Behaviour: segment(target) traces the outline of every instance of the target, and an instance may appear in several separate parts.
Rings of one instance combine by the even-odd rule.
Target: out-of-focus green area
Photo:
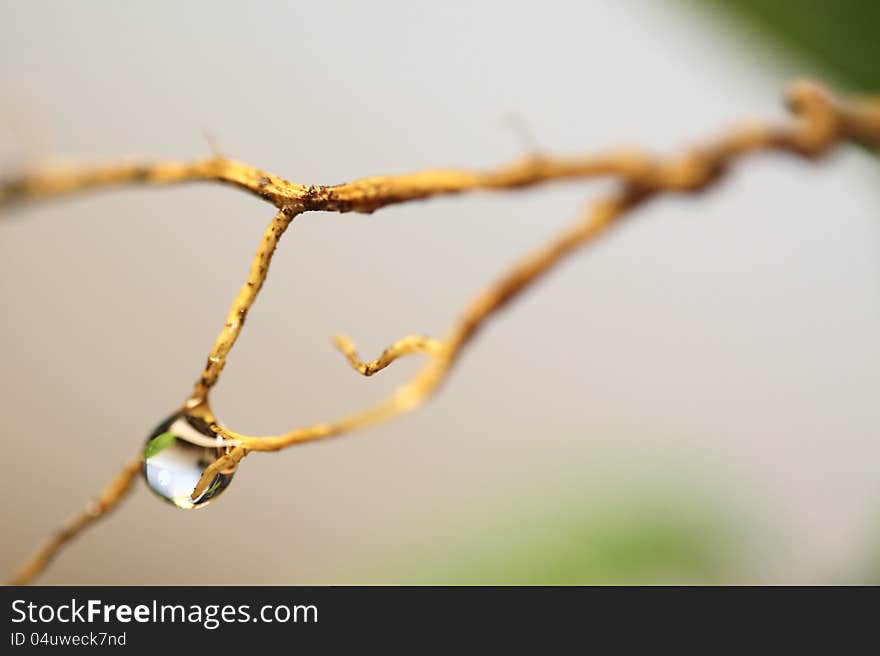
[[[638,481],[627,487],[594,484],[578,493],[533,489],[527,509],[523,504],[525,489],[520,488],[507,499],[474,499],[472,504],[463,504],[459,514],[437,516],[428,509],[417,519],[407,519],[408,535],[355,551],[346,572],[335,571],[331,582],[318,575],[314,582],[357,584],[490,585],[664,585],[739,584],[757,582],[787,583],[785,574],[767,579],[765,555],[767,527],[756,523],[756,508],[739,507],[731,495],[709,485],[655,486]],[[870,536],[849,561],[829,563],[827,569],[816,573],[815,581],[864,584],[877,581],[880,571],[876,557],[880,534]],[[621,474],[621,479],[634,480],[630,472]]]
[[[527,510],[523,506],[522,489],[512,498],[491,501],[479,500],[456,516],[434,516],[428,511],[421,519],[406,523],[412,527],[410,539],[394,546],[382,545],[381,554],[354,564],[348,579],[358,583],[485,584],[512,585],[729,583],[739,580],[749,567],[741,547],[748,546],[749,532],[737,526],[731,507],[708,500],[706,490],[657,490],[638,484],[622,491],[614,484],[598,494],[597,488],[573,494],[536,490]]]
[[[508,584],[539,585],[680,583],[721,583],[732,580],[739,561],[729,549],[733,535],[725,514],[673,500],[634,499],[605,504],[600,511],[591,513],[589,500],[584,499],[579,507],[573,504],[560,513],[558,507],[551,521],[534,516],[521,518],[514,526],[483,526],[483,543],[460,552],[450,549],[455,558],[441,563],[431,573],[431,582],[462,584]]]
[[[839,83],[855,91],[880,91],[880,2],[866,0],[690,0],[698,4],[711,8],[722,20],[732,20],[767,40],[769,44],[786,48],[792,55],[802,57],[820,66]]]

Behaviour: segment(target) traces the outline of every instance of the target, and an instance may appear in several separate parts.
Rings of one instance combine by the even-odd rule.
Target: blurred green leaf
[[[820,65],[840,83],[855,91],[880,92],[880,2],[863,0],[690,0],[715,10],[719,14],[731,17],[761,34],[777,45],[783,46],[794,53],[808,58]]]

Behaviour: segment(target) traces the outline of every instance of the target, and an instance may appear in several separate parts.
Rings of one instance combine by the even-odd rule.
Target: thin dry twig
[[[22,585],[27,583],[47,568],[51,561],[67,543],[92,524],[113,510],[118,504],[132,489],[133,483],[141,467],[141,458],[133,458],[123,467],[106,486],[97,499],[88,503],[81,512],[69,518],[62,528],[52,535],[41,545],[32,554],[9,579],[8,585]]]
[[[212,428],[222,439],[227,452],[206,469],[193,495],[203,492],[218,472],[231,472],[250,451],[274,451],[305,442],[341,435],[386,420],[420,405],[438,388],[464,348],[490,317],[578,248],[598,237],[634,208],[662,192],[696,193],[717,182],[736,159],[751,152],[779,151],[813,159],[843,141],[880,146],[880,99],[842,100],[814,82],[800,81],[791,84],[786,98],[795,117],[781,125],[758,124],[729,130],[714,141],[663,161],[637,150],[620,151],[602,157],[565,159],[535,155],[494,171],[434,170],[392,177],[374,177],[335,186],[308,186],[292,183],[272,174],[219,156],[191,163],[132,164],[28,172],[0,184],[0,206],[121,184],[168,184],[209,180],[236,186],[272,204],[278,211],[265,231],[247,279],[237,295],[185,409],[210,413],[208,394],[219,378],[229,353],[264,282],[278,242],[296,215],[307,211],[372,212],[384,206],[440,195],[479,190],[510,190],[558,180],[610,176],[620,180],[620,188],[592,205],[584,215],[556,238],[524,257],[506,274],[476,297],[441,340],[411,335],[394,342],[375,362],[360,362],[353,343],[345,337],[336,337],[336,344],[356,371],[369,377],[405,355],[423,354],[428,361],[412,378],[381,403],[331,422],[301,427],[287,433],[260,437],[241,434],[215,423]],[[22,567],[12,581],[24,584],[42,571],[64,544],[119,502],[132,483],[139,461],[134,459],[102,494],[97,515],[78,515]]]

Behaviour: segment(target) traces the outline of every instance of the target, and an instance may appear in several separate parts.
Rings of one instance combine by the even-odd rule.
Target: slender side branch
[[[375,362],[361,362],[348,338],[336,338],[336,344],[356,370],[369,377],[402,356],[418,353],[428,356],[426,364],[410,380],[379,404],[330,422],[301,427],[287,433],[262,437],[244,435],[216,424],[211,427],[223,440],[228,452],[206,470],[193,494],[200,494],[218,471],[232,471],[249,451],[274,451],[305,442],[334,437],[389,419],[421,404],[438,388],[464,348],[493,315],[576,250],[598,237],[635,207],[660,193],[702,191],[719,180],[730,164],[744,154],[761,151],[777,151],[810,158],[817,157],[845,140],[873,147],[880,146],[880,97],[843,101],[813,82],[799,81],[791,84],[786,98],[795,118],[781,125],[757,124],[730,130],[712,142],[663,161],[639,150],[626,150],[599,157],[567,158],[532,156],[494,171],[436,170],[390,177],[373,177],[334,186],[304,186],[220,156],[188,164],[174,163],[110,165],[91,169],[37,170],[0,182],[0,206],[121,184],[167,184],[200,181],[215,181],[236,186],[274,205],[278,212],[264,233],[247,279],[235,299],[186,408],[209,412],[208,393],[218,380],[248,312],[263,285],[276,245],[295,216],[305,211],[372,212],[384,206],[440,195],[479,190],[509,190],[557,180],[610,176],[621,181],[618,191],[596,202],[583,217],[550,242],[523,258],[505,275],[477,296],[441,340],[412,336],[396,341]],[[129,488],[140,463],[133,461],[114,480],[94,508],[76,517],[23,566],[15,580],[23,583],[39,573],[62,546],[118,502]]]
[[[246,282],[240,289],[227,315],[225,323],[210,352],[203,372],[196,384],[190,398],[187,402],[187,407],[195,407],[207,403],[208,392],[216,383],[225,365],[227,356],[234,345],[242,329],[249,310],[256,299],[268,274],[269,265],[279,242],[295,215],[291,210],[279,210],[263,234],[256,256],[252,263]]]
[[[11,585],[25,585],[44,570],[63,547],[67,543],[89,526],[112,511],[131,491],[133,482],[141,467],[142,460],[138,457],[131,460],[114,477],[105,487],[98,498],[88,503],[82,511],[69,519],[61,529],[47,539],[18,569],[7,583]]]
[[[598,236],[626,211],[646,197],[645,192],[630,186],[622,192],[594,205],[583,218],[552,243],[527,257],[506,276],[475,298],[445,339],[433,344],[428,363],[407,383],[394,392],[388,399],[373,407],[347,416],[334,422],[319,423],[276,436],[252,437],[236,433],[219,425],[212,426],[216,431],[232,443],[253,451],[276,451],[297,444],[336,436],[381,422],[412,409],[420,404],[434,392],[447,374],[462,349],[474,336],[485,321],[517,294],[563,260],[565,254]],[[201,493],[201,486],[196,488],[195,495]],[[202,482],[211,482],[207,475]]]

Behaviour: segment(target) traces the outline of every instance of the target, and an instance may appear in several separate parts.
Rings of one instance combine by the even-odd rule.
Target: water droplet
[[[220,494],[229,485],[234,473],[218,473],[208,488],[196,499],[192,499],[191,495],[204,470],[224,453],[224,447],[215,448],[194,444],[191,440],[216,439],[216,435],[210,428],[210,423],[201,417],[183,413],[176,413],[157,426],[148,438],[145,449],[145,458],[142,469],[145,480],[152,491],[165,500],[180,508],[187,509],[204,506]]]

